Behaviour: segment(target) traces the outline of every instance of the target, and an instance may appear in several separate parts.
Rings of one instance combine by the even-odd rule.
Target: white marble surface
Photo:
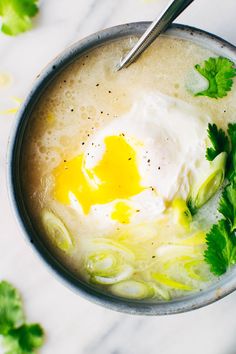
[[[29,320],[42,322],[48,336],[45,345],[41,351],[42,354],[190,354],[236,354],[236,293],[208,307],[189,313],[158,318],[137,317],[116,313],[99,307],[77,296],[58,282],[35,255],[22,236],[11,212],[7,196],[5,176],[6,164],[5,158],[8,138],[15,115],[0,115],[0,223],[1,227],[0,238],[0,277],[12,282],[22,291]],[[164,0],[41,0],[41,12],[34,22],[34,30],[16,38],[10,38],[0,34],[0,72],[7,72],[12,75],[12,84],[5,88],[0,88],[0,110],[13,106],[11,96],[24,97],[37,73],[59,52],[66,46],[83,37],[97,30],[113,25],[132,21],[152,19],[168,1]],[[236,6],[235,0],[195,0],[194,4],[180,17],[178,21],[209,30],[236,44],[236,24],[235,20]]]

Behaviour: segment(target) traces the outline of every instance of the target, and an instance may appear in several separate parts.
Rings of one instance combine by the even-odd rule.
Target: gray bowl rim
[[[163,302],[153,303],[144,300],[140,301],[118,298],[106,293],[100,291],[73,276],[48,250],[33,227],[22,196],[19,171],[20,149],[23,139],[23,135],[27,125],[27,122],[35,105],[44,91],[56,76],[67,66],[80,56],[85,54],[91,50],[109,41],[114,41],[122,37],[133,35],[141,36],[151,22],[136,22],[116,26],[97,32],[77,42],[65,50],[52,61],[46,67],[37,77],[30,92],[23,103],[17,115],[9,140],[7,158],[7,184],[10,202],[13,212],[26,239],[31,245],[35,252],[47,266],[48,269],[61,281],[74,292],[95,303],[109,309],[129,314],[146,315],[165,315],[185,312],[200,308],[216,301],[224,297],[232,292],[236,289],[236,268],[233,269],[220,279],[204,291],[195,293],[178,299],[174,299],[168,302]],[[189,40],[216,53],[231,58],[235,63],[236,59],[236,47],[224,40],[212,34],[196,28],[184,25],[177,24],[173,24],[163,35]]]

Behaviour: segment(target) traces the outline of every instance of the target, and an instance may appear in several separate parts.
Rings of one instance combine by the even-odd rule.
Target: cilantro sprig
[[[11,330],[8,334],[4,339],[4,346],[7,354],[31,354],[36,352],[34,351],[42,346],[43,342],[43,330],[39,324],[25,324],[20,327],[16,329]]]
[[[44,339],[44,333],[42,327],[38,324],[26,324],[23,309],[22,301],[19,293],[12,285],[5,281],[1,281],[0,284],[0,335],[3,336],[3,344],[6,354],[32,354],[36,353],[37,349],[42,346]]]
[[[228,179],[232,181],[233,180],[235,179],[236,169],[236,124],[229,124],[228,127],[228,134],[230,138],[231,142],[231,150],[230,155],[228,161],[227,171],[227,175]]]
[[[232,232],[236,231],[236,180],[233,180],[224,190],[220,201],[218,210],[225,218],[230,226],[230,232]]]
[[[228,124],[228,131],[229,141],[227,142],[226,134],[222,132],[220,133],[221,139],[219,139],[219,131],[216,127],[211,131],[215,132],[213,142],[209,135],[216,152],[222,150],[222,147],[227,147],[228,151],[228,159],[227,163],[228,169],[227,178],[229,183],[224,189],[219,204],[218,211],[222,214],[222,218],[217,224],[213,225],[211,229],[206,236],[206,240],[207,248],[204,254],[205,260],[210,266],[210,270],[216,275],[222,275],[232,265],[236,263],[236,124]],[[218,141],[216,144],[214,140]]]
[[[208,129],[208,136],[211,142],[213,147],[208,147],[207,150],[206,155],[206,159],[210,161],[213,161],[217,155],[218,155],[222,152],[226,152],[229,153],[229,149],[230,145],[229,144],[229,140],[227,136],[223,130],[218,128],[215,124],[210,124],[209,122]]]
[[[5,335],[13,328],[17,328],[23,324],[25,319],[22,307],[20,295],[19,295],[18,291],[5,281],[0,282],[0,334]]]
[[[2,25],[1,29],[3,33],[14,36],[29,30],[32,26],[32,22],[31,18],[35,16],[38,12],[38,0],[0,0],[0,15],[2,18]]]
[[[222,57],[212,57],[207,60],[201,65],[197,64],[195,68],[204,78],[208,80],[209,84],[208,88],[206,90],[199,92],[194,95],[198,96],[206,96],[217,99],[225,97],[231,89],[233,84],[233,79],[236,75],[236,70],[235,65],[230,59]]]
[[[226,219],[222,219],[217,224],[213,225],[210,231],[207,235],[206,239],[207,249],[205,252],[205,260],[210,266],[211,271],[216,275],[221,275],[227,271],[228,267],[236,262],[236,249],[233,236],[230,230],[229,224]]]

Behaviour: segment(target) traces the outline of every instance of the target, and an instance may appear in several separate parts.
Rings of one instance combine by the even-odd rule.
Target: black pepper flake
[[[99,112],[102,114],[103,114],[103,111]]]
[[[224,113],[226,113],[226,110],[224,110]]]
[[[109,116],[109,113],[107,113],[107,116]]]
[[[68,82],[66,81],[68,80],[64,80],[64,83]]]
[[[86,142],[82,142],[82,145],[86,144],[84,143]]]
[[[86,55],[86,58],[88,58],[88,55]]]
[[[91,119],[91,117],[87,117],[87,119]]]
[[[90,135],[91,134],[87,134],[88,138]]]
[[[131,157],[127,159],[129,160],[129,161],[133,159]]]
[[[151,257],[153,258],[153,259],[157,257],[155,255]]]
[[[159,165],[158,170],[160,170],[161,169]]]
[[[99,83],[97,83],[96,86],[97,88],[99,85]]]
[[[110,89],[108,92],[109,93],[111,93]]]
[[[150,163],[150,159],[148,159],[147,162]]]
[[[68,160],[64,160],[64,163],[68,162],[66,161]]]
[[[151,187],[151,190],[154,191],[154,189],[155,188]]]
[[[141,211],[139,210],[138,208],[136,211],[137,213]]]
[[[71,112],[75,111],[73,110],[75,109],[71,109]]]

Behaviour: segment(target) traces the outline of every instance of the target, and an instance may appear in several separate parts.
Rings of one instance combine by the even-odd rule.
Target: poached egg
[[[54,197],[58,202],[71,205],[78,213],[89,221],[102,225],[102,229],[109,229],[114,225],[146,222],[150,220],[155,220],[162,215],[169,203],[177,196],[186,200],[191,188],[191,178],[196,172],[201,161],[205,159],[205,154],[207,139],[207,126],[210,119],[205,113],[182,101],[158,93],[148,92],[137,97],[131,109],[125,115],[118,117],[95,133],[85,145],[85,151],[72,159],[61,163],[53,172],[55,180],[54,191]]]

